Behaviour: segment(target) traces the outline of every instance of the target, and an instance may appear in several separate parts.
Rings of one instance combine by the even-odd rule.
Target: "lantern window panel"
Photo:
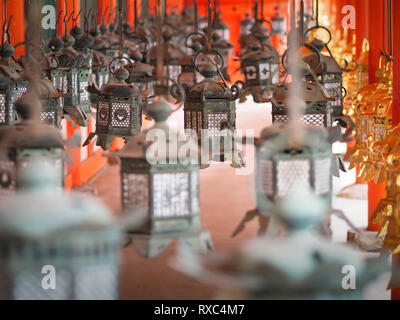
[[[304,124],[317,126],[320,127],[325,127],[325,118],[324,114],[306,114],[301,116],[301,120]],[[275,114],[273,115],[274,121],[274,123],[287,123],[288,121],[288,115],[280,115]]]
[[[186,111],[185,114],[185,129],[190,129],[194,130],[199,138],[201,137],[202,125],[203,125],[202,116],[202,112],[200,111]]]
[[[111,125],[114,127],[129,128],[131,125],[131,119],[136,115],[131,115],[131,105],[128,100],[128,102],[124,102],[120,101],[122,102],[112,102],[111,107],[111,111],[112,115],[111,120]]]
[[[102,100],[98,102],[97,107],[97,124],[101,125],[102,126],[108,126],[109,124],[109,119],[110,115],[109,108],[109,102],[107,101]]]
[[[227,136],[228,134],[227,130],[226,129],[222,129],[223,124],[227,123],[228,121],[228,113],[208,113],[207,115],[208,131],[208,135],[211,136]]]
[[[77,300],[112,300],[116,298],[118,294],[117,290],[118,286],[117,269],[115,265],[97,265],[84,268],[78,271],[76,275],[74,288],[75,290],[75,296]]]
[[[274,85],[278,85],[280,82],[279,65],[280,64],[272,63],[271,64],[271,68],[272,80],[272,84]]]
[[[193,171],[190,173],[191,193],[191,210],[193,213],[200,212],[199,197],[199,175],[198,171]]]
[[[153,215],[157,218],[177,218],[190,215],[190,195],[189,172],[183,172],[181,173],[157,173],[153,175]]]
[[[310,161],[305,159],[304,160],[298,159],[291,160],[279,160],[277,164],[277,190],[278,188],[277,197],[286,197],[292,188],[295,183],[302,186],[309,188],[310,186]]]
[[[40,114],[40,119],[42,123],[48,125],[52,127],[55,127],[56,125],[56,116],[57,116],[55,111],[42,111]]]
[[[264,194],[270,197],[273,197],[275,193],[274,188],[274,180],[273,161],[271,160],[260,160],[259,165],[259,171],[260,175],[259,178],[262,178],[261,183]]]
[[[81,104],[85,104],[85,103],[89,102],[89,94],[86,89],[87,89],[88,85],[88,81],[86,80],[84,81],[80,81],[79,86],[79,90],[80,102]]]
[[[259,66],[259,72],[260,80],[266,80],[270,79],[271,75],[270,68],[270,64],[268,63],[260,63]]]
[[[7,122],[6,107],[6,95],[4,94],[0,94],[0,124],[5,124]],[[9,120],[11,120],[10,118]]]
[[[341,101],[341,91],[342,86],[341,82],[329,82],[323,84],[325,88],[329,93],[331,95],[337,98],[336,99],[336,100],[331,102],[333,107],[340,106],[342,102]]]
[[[56,289],[52,290],[43,290],[42,283],[43,275],[38,272],[34,272],[30,270],[23,271],[16,275],[14,282],[13,289],[13,299],[18,300],[66,300],[71,297],[72,281],[72,275],[68,272],[64,270],[57,270],[56,279]]]
[[[149,205],[150,201],[149,194],[149,174],[129,173],[122,173],[122,202],[124,208],[134,209],[143,214],[149,214]]]
[[[246,79],[249,80],[253,80],[257,79],[257,70],[255,66],[251,65],[245,67],[245,71]]]
[[[331,158],[326,158],[322,159],[316,159],[314,162],[314,189],[316,194],[318,195],[322,195],[329,194],[331,191]]]
[[[16,169],[15,164],[13,161],[5,160],[0,160],[0,195],[13,195],[16,189]]]
[[[78,75],[77,70],[72,70],[70,75],[72,94],[76,96],[78,95]]]

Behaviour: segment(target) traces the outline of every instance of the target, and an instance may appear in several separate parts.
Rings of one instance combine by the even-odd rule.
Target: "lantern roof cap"
[[[268,47],[264,47],[263,49],[257,50],[251,50],[245,53],[242,58],[242,61],[257,61],[275,59],[279,61],[279,56],[277,52],[273,50]]]
[[[64,142],[58,129],[42,124],[33,125],[32,123],[22,121],[22,122],[14,125],[4,126],[0,127],[0,144],[9,148],[23,149],[26,148],[64,148]]]
[[[314,68],[314,72],[318,75],[326,72],[329,73],[341,73],[343,72],[341,68],[337,62],[333,57],[323,54],[321,54],[321,62],[319,67],[317,69],[318,61],[317,54],[313,52],[305,57],[302,58],[303,61],[310,65],[311,68]]]
[[[150,77],[153,76],[154,67],[152,65],[138,61],[134,63],[133,63],[132,67],[128,66],[128,69],[130,73],[130,75],[139,76],[146,76]]]
[[[93,50],[93,56],[92,65],[94,68],[103,67],[107,66],[109,62],[109,58],[101,52],[97,50]]]
[[[241,21],[241,25],[243,26],[247,26],[252,24],[254,21],[251,17],[249,13],[246,13],[245,15],[245,19]]]
[[[196,98],[200,99],[203,95],[206,98],[211,98],[222,99],[220,98],[230,99],[232,96],[232,91],[221,82],[210,79],[207,79],[195,84],[190,88],[188,93],[187,98],[191,99]]]
[[[312,82],[303,80],[303,100],[308,103],[312,102],[329,101],[335,101],[336,97],[330,95],[326,88],[318,82]],[[285,103],[288,98],[289,98],[289,94],[291,83],[283,83],[276,88],[273,95],[274,100],[279,103]]]
[[[123,81],[118,82],[111,82],[103,84],[100,90],[98,88],[96,84],[93,84],[88,87],[87,91],[91,93],[96,94],[111,96],[126,97],[132,97],[134,96],[139,97],[140,93],[139,89],[136,85],[127,83]],[[125,70],[120,71],[123,76],[129,75],[128,71],[124,68],[119,68]]]
[[[11,80],[14,81],[22,80],[24,77],[24,70],[22,66],[18,63],[12,60],[6,59],[1,59],[0,62],[0,74],[2,74]]]
[[[159,100],[151,104],[146,110],[147,114],[155,118],[156,121],[154,125],[148,129],[143,131],[138,135],[131,138],[128,142],[121,150],[109,153],[110,155],[122,158],[126,158],[145,159],[155,161],[165,161],[167,165],[170,159],[178,159],[178,163],[181,155],[186,159],[197,159],[197,154],[198,146],[195,140],[189,135],[185,135],[185,139],[177,139],[179,133],[169,126],[165,121],[172,112],[172,108],[164,98],[160,98]],[[158,139],[148,139],[148,134],[152,134],[153,133],[157,136],[161,133],[165,134],[166,141],[158,141]],[[154,152],[153,148],[159,146],[160,149],[165,150],[165,153],[161,152]],[[186,150],[186,154],[182,154],[182,150]]]
[[[306,149],[312,154],[331,153],[331,145],[327,131],[323,128],[309,125],[301,124],[304,132],[304,136],[300,145],[296,140],[296,145],[292,142],[291,135],[286,125],[276,125],[263,129],[260,136],[261,142],[259,146],[259,153],[264,158],[271,158],[280,153],[290,154],[303,153]]]

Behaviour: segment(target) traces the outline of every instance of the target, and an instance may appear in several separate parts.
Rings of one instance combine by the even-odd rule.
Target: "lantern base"
[[[377,253],[381,251],[383,242],[383,238],[377,236],[377,232],[372,231],[362,230],[361,233],[356,233],[348,230],[347,237],[347,242],[359,250],[366,252]]]
[[[337,196],[337,197],[349,199],[362,200],[367,200],[368,198],[368,185],[366,184],[360,184],[356,183],[348,186],[342,189],[342,190]]]

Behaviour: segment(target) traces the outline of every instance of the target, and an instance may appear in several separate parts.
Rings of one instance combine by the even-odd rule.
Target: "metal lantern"
[[[0,63],[0,125],[6,125],[14,123],[17,121],[15,110],[15,103],[19,97],[21,97],[27,90],[28,86],[28,82],[24,77],[24,71],[21,65],[13,61],[11,58],[14,54],[15,50],[10,44],[5,42],[0,48],[0,54],[1,58]]]
[[[154,86],[154,90],[156,95],[167,95],[169,91],[169,86],[172,84],[170,80],[177,81],[178,78],[181,71],[181,67],[179,64],[180,60],[183,58],[184,54],[181,48],[169,42],[172,38],[174,30],[172,26],[168,24],[164,23],[162,32],[163,42],[159,44],[152,47],[149,53],[149,59],[151,65],[156,66],[158,57],[159,55],[163,63],[163,77],[155,81]]]
[[[99,51],[97,50],[93,50],[93,55],[92,76],[92,83],[96,83],[96,85],[100,88],[109,81],[109,70],[108,66],[109,62],[107,57]]]
[[[46,125],[33,125],[29,117],[28,105],[31,99],[27,98],[21,99],[17,102],[16,108],[22,119],[20,123],[14,125],[4,126],[0,128],[0,195],[10,195],[15,194],[16,190],[24,189],[26,186],[20,183],[18,179],[21,169],[28,167],[31,160],[34,157],[40,156],[43,162],[50,165],[56,169],[57,173],[57,181],[55,189],[62,189],[64,186],[64,177],[66,153],[64,147],[64,142],[58,129],[50,127]]]
[[[232,156],[232,166],[237,167],[241,167],[244,163],[239,152],[235,148],[233,134],[236,128],[236,105],[235,101],[240,98],[242,92],[237,82],[230,89],[226,84],[214,79],[218,74],[218,67],[208,62],[197,66],[197,61],[200,54],[219,54],[216,52],[200,52],[195,55],[193,63],[197,71],[205,78],[202,82],[195,84],[191,87],[186,89],[184,108],[184,127],[193,131],[197,136],[200,143],[208,140],[211,146],[212,154],[209,160],[224,161]],[[225,154],[222,150],[224,144],[224,139],[232,139],[232,149],[229,154]],[[214,144],[218,145],[217,142],[220,143],[221,150],[215,150]],[[223,58],[219,56],[220,61],[223,63]],[[201,166],[207,166],[203,162]]]
[[[95,136],[99,137],[96,143],[104,149],[110,148],[112,140],[117,136],[126,138],[130,136],[137,135],[140,131],[142,123],[141,94],[138,88],[131,84],[125,83],[129,76],[129,72],[123,67],[114,72],[115,82],[104,84],[100,90],[94,85],[89,86],[88,91],[92,94],[97,95],[96,114],[96,128],[95,132],[90,134],[84,144],[85,147]]]
[[[248,49],[245,54],[241,58],[242,67],[241,68],[245,76],[246,89],[240,101],[246,100],[245,99],[248,94],[252,94],[256,103],[261,103],[266,101],[263,93],[265,91],[272,92],[274,87],[280,84],[280,66],[279,55],[273,46],[262,46],[257,40],[251,44],[248,45]]]
[[[229,43],[230,39],[230,33],[229,28],[226,24],[221,18],[220,16],[220,12],[214,12],[214,15],[212,23],[212,27],[213,31],[217,33],[220,39],[224,40],[225,42]],[[217,6],[213,7],[216,8],[216,7]]]
[[[335,101],[332,102],[334,116],[343,116],[343,80],[342,73],[343,75],[343,70],[335,59],[332,55],[326,55],[321,53],[324,48],[328,48],[327,46],[329,42],[325,43],[318,39],[313,39],[310,44],[319,51],[321,59],[318,67],[314,71],[322,85],[327,89],[331,96],[335,97]],[[317,65],[316,61],[318,58],[314,52],[302,59],[312,67]]]
[[[121,188],[122,206],[125,214],[131,214],[135,212],[143,214],[145,220],[142,225],[129,230],[129,234],[136,249],[141,256],[153,258],[165,251],[172,240],[176,239],[188,245],[201,253],[213,247],[209,232],[202,229],[200,218],[199,193],[199,168],[197,162],[197,144],[189,136],[174,143],[173,139],[179,136],[165,122],[173,110],[162,96],[157,101],[146,107],[146,113],[157,122],[154,126],[129,140],[123,149],[112,154],[121,159]],[[165,140],[158,142],[158,146],[162,149],[168,150],[164,157],[161,152],[152,153],[157,147],[156,141],[151,142],[147,139],[148,135],[153,133],[157,135],[164,136]],[[182,155],[185,159],[180,159],[181,149],[188,147],[188,152]]]
[[[228,57],[230,52],[233,47],[233,45],[221,37],[219,33],[214,31],[212,37],[212,41],[211,48],[219,52],[222,56],[225,62],[222,68],[221,67],[221,72],[223,76],[227,81],[231,81],[230,77],[228,73]]]
[[[286,33],[286,22],[283,16],[281,16],[279,11],[277,7],[276,10],[276,14],[272,17],[271,22],[271,27],[272,31],[271,36],[280,35],[284,36]]]
[[[58,182],[54,168],[40,164],[34,164],[29,168],[23,168],[21,180],[30,188],[14,197],[2,197],[2,204],[0,210],[0,258],[2,262],[0,266],[0,299],[17,300],[80,300],[99,299],[103,300],[118,299],[118,266],[120,258],[120,247],[122,240],[122,233],[108,209],[95,200],[81,195],[68,195],[53,192]]]
[[[305,112],[305,114],[301,117],[302,123],[322,127],[331,127],[334,119],[333,116],[333,109],[332,105],[336,98],[331,96],[324,87],[317,82],[303,81],[303,98],[307,105]],[[284,123],[288,122],[288,116],[287,101],[289,97],[289,87],[291,84],[284,83],[277,87],[273,95],[272,102],[272,119],[273,123]]]
[[[268,212],[269,206],[268,201],[274,202],[287,196],[294,184],[303,188],[310,188],[314,190],[315,194],[322,198],[329,204],[331,203],[332,179],[332,167],[333,157],[331,149],[331,145],[328,135],[325,130],[316,127],[310,128],[305,128],[305,133],[303,145],[290,146],[289,132],[279,127],[265,128],[261,135],[261,141],[257,147],[257,172],[256,176],[257,202],[257,206],[260,212]]]
[[[246,13],[245,18],[245,19],[240,22],[240,38],[244,37],[250,34],[251,32],[251,28],[253,27],[254,23],[254,19],[251,18],[249,13]]]

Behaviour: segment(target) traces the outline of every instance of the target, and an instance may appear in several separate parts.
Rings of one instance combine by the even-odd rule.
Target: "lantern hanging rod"
[[[164,47],[162,41],[162,20],[161,16],[162,10],[162,5],[161,0],[157,0],[157,5],[155,6],[156,22],[156,23],[158,30],[157,35],[158,33],[158,43],[161,49],[162,50],[157,50],[156,61],[156,76],[159,80],[162,76],[163,71]]]
[[[208,18],[207,35],[207,50],[210,51],[211,49],[212,30],[212,9],[211,0],[208,0]]]
[[[4,20],[2,34],[2,44],[4,44],[4,37],[7,36],[7,40],[10,44],[11,43],[11,39],[9,29],[10,31],[11,22],[13,18],[13,15],[11,15],[8,24],[7,21],[7,11],[8,13],[7,6],[7,0],[4,0]]]
[[[123,0],[119,0],[118,3],[118,11],[119,19],[118,24],[119,42],[119,58],[122,58],[123,56],[123,25],[122,27],[123,21]]]
[[[301,47],[302,46],[303,46],[305,41],[304,36],[304,0],[301,0],[300,3],[300,23],[299,21],[300,28],[299,33],[300,39],[299,39]]]
[[[254,7],[254,21],[256,25],[258,21],[258,0],[255,0]]]
[[[316,27],[319,27],[319,0],[315,0],[316,2],[316,11],[315,9],[316,13],[315,11],[316,17]]]
[[[198,0],[194,0],[194,32],[198,32]]]
[[[137,10],[137,0],[134,0],[134,26],[136,30],[138,17]]]

